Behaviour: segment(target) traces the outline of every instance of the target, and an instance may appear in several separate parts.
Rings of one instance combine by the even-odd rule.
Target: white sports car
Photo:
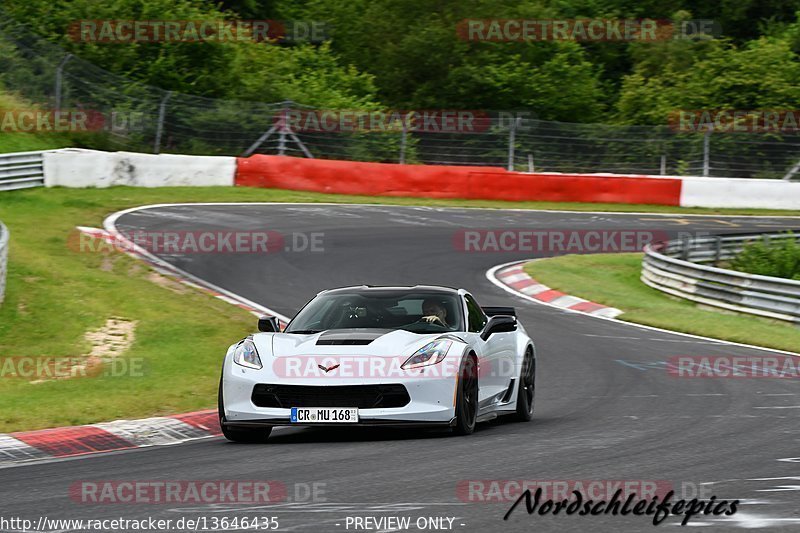
[[[450,427],[456,434],[472,434],[476,423],[509,414],[524,422],[531,419],[534,408],[536,357],[534,344],[517,319],[513,307],[481,307],[466,290],[432,286],[392,287],[357,286],[323,291],[305,305],[281,333],[276,317],[262,317],[257,325],[260,331],[229,347],[224,360],[219,390],[219,419],[225,438],[240,442],[265,442],[274,426],[367,425],[437,426]]]

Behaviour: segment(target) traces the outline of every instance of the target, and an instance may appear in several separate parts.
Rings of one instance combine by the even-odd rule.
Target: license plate
[[[354,423],[358,422],[358,408],[301,408],[293,407],[291,410],[291,423]]]

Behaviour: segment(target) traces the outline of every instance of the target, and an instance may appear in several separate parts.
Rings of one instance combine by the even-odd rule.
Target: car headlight
[[[245,339],[235,348],[233,356],[233,361],[242,366],[255,369],[262,369],[262,364],[254,343],[251,339]]]
[[[404,362],[401,368],[406,369],[412,369],[439,363],[444,359],[453,341],[445,339],[438,339],[426,345],[420,349]]]

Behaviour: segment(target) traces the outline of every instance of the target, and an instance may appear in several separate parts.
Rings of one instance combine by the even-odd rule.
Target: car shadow
[[[460,438],[447,428],[416,428],[347,426],[339,427],[302,427],[280,426],[274,430],[268,441],[270,445],[313,443],[336,443],[422,440],[448,438]],[[501,417],[477,424],[475,435],[492,433],[504,429],[510,429],[525,426],[529,424],[516,422],[510,417]],[[537,422],[547,422],[547,420],[534,420],[531,424],[531,428],[538,426]],[[227,443],[234,445],[241,444]]]

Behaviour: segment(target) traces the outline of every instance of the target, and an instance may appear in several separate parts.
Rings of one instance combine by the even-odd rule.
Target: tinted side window
[[[473,332],[478,332],[482,330],[488,319],[480,307],[471,295],[466,295],[465,297],[468,315],[468,331]]]

